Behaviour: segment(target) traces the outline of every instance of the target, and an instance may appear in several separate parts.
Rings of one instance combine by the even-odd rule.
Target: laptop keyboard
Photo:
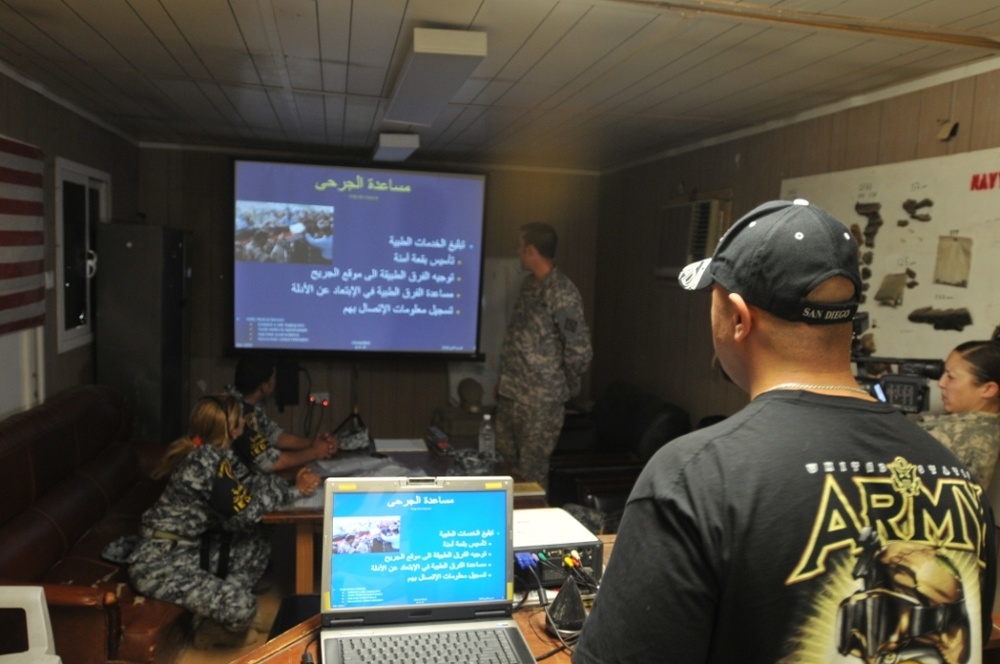
[[[337,640],[341,650],[338,662],[342,664],[481,664],[517,664],[518,659],[506,633],[501,630],[473,630],[467,631],[359,637],[350,637]]]

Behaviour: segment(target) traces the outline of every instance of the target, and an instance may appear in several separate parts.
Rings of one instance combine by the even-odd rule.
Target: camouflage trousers
[[[522,403],[505,397],[499,397],[496,410],[496,451],[517,470],[520,480],[537,482],[547,489],[551,454],[557,443],[564,421],[564,407],[562,403],[554,402]]]
[[[259,532],[233,533],[228,556],[228,572],[224,579],[202,568],[201,542],[143,537],[132,556],[129,574],[134,590],[149,597],[178,604],[196,615],[212,619],[229,629],[238,632],[250,627],[257,613],[257,601],[251,590],[264,573],[270,558],[270,542]],[[217,573],[219,569],[221,548],[217,539],[211,542],[208,552],[210,569]]]

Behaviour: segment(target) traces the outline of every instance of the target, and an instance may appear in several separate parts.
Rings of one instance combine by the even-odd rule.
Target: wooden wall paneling
[[[193,299],[189,312],[192,321],[203,321],[208,324],[200,341],[192,340],[192,353],[205,353],[221,357],[226,351],[230,342],[232,275],[234,258],[233,237],[233,193],[231,160],[227,156],[211,153],[185,153],[180,164],[181,187],[185,194],[180,204],[172,206],[179,212],[171,225],[185,229],[190,234],[193,258],[191,265],[200,272],[201,283],[212,286],[195,290],[193,279],[190,291],[198,299]]]
[[[109,151],[110,155],[110,161],[113,166],[112,199],[111,218],[116,219],[135,216],[138,209],[139,152],[136,146],[119,141],[113,141]]]
[[[337,362],[316,362],[324,368],[322,373],[324,377],[317,385],[317,390],[324,390],[328,388],[334,405],[331,415],[333,427],[354,410],[356,396],[353,391],[352,372],[352,364],[344,361]],[[303,392],[304,397],[309,395]]]
[[[624,308],[622,318],[615,321],[618,336],[616,347],[606,352],[614,352],[625,348],[642,349],[656,349],[663,340],[663,328],[656,323],[664,313],[657,306],[657,279],[654,274],[658,245],[663,231],[661,209],[666,202],[663,183],[678,175],[662,169],[651,169],[640,176],[629,180],[628,201],[621,207],[624,214],[619,221],[620,232],[616,238],[617,250],[623,259],[619,273],[613,277],[618,285],[617,296]],[[649,373],[655,363],[650,363],[650,356],[639,352],[623,364],[627,368],[624,376],[641,385],[648,385],[651,380]],[[615,364],[622,363],[617,353],[613,357]]]
[[[799,174],[823,173],[831,170],[832,151],[833,121],[831,116],[823,116],[805,121],[797,124],[798,130],[798,162]]]
[[[557,261],[576,284],[586,305],[586,319],[593,325],[595,277],[595,264],[599,210],[599,178],[595,176],[560,177],[560,181],[566,185],[553,193],[565,198],[562,203],[563,233],[566,237],[565,243],[561,240],[557,255]]]
[[[726,197],[731,200],[736,171],[739,165],[735,156],[733,147],[730,143],[708,147],[704,152],[703,178],[700,191],[704,197],[716,197],[721,192],[725,192]]]
[[[993,71],[976,77],[970,132],[971,149],[977,150],[1000,145],[1000,113],[997,109],[997,101],[1000,97],[1000,71]]]
[[[431,367],[415,366],[409,363],[376,363],[365,373],[370,379],[371,390],[368,394],[370,407],[364,407],[362,411],[369,410],[368,424],[373,434],[386,437],[407,437],[422,433],[430,422],[433,409],[443,404],[448,396],[446,382],[435,395],[431,395],[432,390],[427,382],[418,385],[417,374],[425,374]],[[410,420],[420,420],[420,428],[406,426]],[[427,406],[427,401],[432,401],[433,405]]]
[[[232,231],[233,227],[231,161],[225,156],[209,152],[189,152],[180,154],[180,159],[171,161],[171,172],[185,196],[167,202],[167,226],[182,229],[188,233],[187,259],[191,277],[187,283],[187,364],[197,357],[224,358],[228,350],[231,322],[231,306],[229,302],[233,261]],[[225,363],[224,373],[215,376],[214,389],[231,383],[233,363]],[[188,381],[188,391],[193,391]]]
[[[840,170],[852,169],[877,163],[879,147],[879,134],[884,106],[881,102],[855,108],[851,108],[844,112],[848,120],[845,133],[839,138],[845,143],[845,160]]]
[[[634,182],[646,182],[651,172],[662,180],[683,179],[688,188],[704,189],[714,185],[713,175],[733,169],[728,183],[733,189],[733,217],[737,217],[757,204],[776,195],[782,178],[905,160],[952,148],[931,138],[937,116],[960,117],[968,143],[952,143],[980,150],[1000,143],[1000,128],[994,108],[1000,74],[993,73],[894,99],[850,109],[768,132],[606,176],[602,184],[602,210],[599,261],[599,354],[615,353],[615,363],[601,362],[600,381],[623,377],[643,378],[643,367],[654,372],[658,391],[691,411],[694,420],[717,412],[732,413],[746,403],[747,395],[704,366],[712,355],[707,298],[702,302],[658,286],[658,300],[644,299],[640,293],[632,303],[615,300],[619,292],[610,281],[617,274],[632,275],[621,255],[641,256],[643,240],[633,237],[630,245],[610,242],[609,226],[620,227],[622,212],[635,216],[652,215],[663,196]],[[636,333],[627,339],[613,328],[626,329],[645,327],[655,330],[655,334]],[[607,312],[614,321],[614,326],[604,317]],[[648,306],[666,309],[651,312]]]
[[[949,154],[955,154],[972,150],[972,131],[976,81],[974,77],[953,82],[950,86],[951,96],[950,120],[959,122],[956,135],[947,142]]]
[[[37,93],[28,89],[8,78],[3,77],[7,84],[5,92],[8,96],[6,104],[6,135],[24,142],[39,146],[44,146],[39,139],[47,132],[48,128],[45,115],[36,115],[42,109],[41,99]],[[51,150],[55,144],[51,139],[45,143],[48,148],[45,155],[47,165],[51,164]]]
[[[591,381],[590,393],[593,399],[600,394],[613,370],[609,350],[615,348],[616,331],[611,322],[615,321],[621,307],[618,296],[618,283],[617,276],[621,270],[624,254],[618,241],[621,209],[627,199],[623,191],[625,187],[624,179],[620,174],[614,173],[602,177],[600,182],[599,213],[601,221],[597,229],[595,256],[596,279],[595,284],[592,336],[594,355],[590,371]]]
[[[798,163],[799,159],[790,141],[789,132],[782,130],[775,130],[759,135],[753,143],[756,148],[756,168],[750,169],[758,173],[756,180],[757,184],[754,190],[758,192],[759,198],[758,203],[778,198],[780,194],[780,184],[782,180],[798,170]]]
[[[22,89],[21,86],[17,86],[6,76],[0,75],[0,134],[7,136],[13,136],[12,121],[12,113],[14,112],[15,106],[13,99],[18,92]]]
[[[390,362],[382,361],[360,362],[358,393],[359,397],[359,411],[372,434],[377,437],[416,437],[422,435],[430,423],[434,410],[447,404],[448,392],[447,366],[443,361]]]
[[[498,171],[488,174],[486,188],[486,208],[484,240],[486,255],[493,257],[505,257],[515,255],[518,228],[520,224],[520,210],[523,203],[519,196],[508,195],[511,190],[518,191],[518,179],[519,173],[511,171]]]
[[[698,312],[698,303],[706,297],[705,293],[694,293],[683,290],[675,281],[662,285],[663,292],[657,318],[663,322],[657,334],[656,353],[650,353],[649,364],[656,372],[657,393],[672,403],[681,404],[685,399],[685,392],[693,388],[689,378],[698,372],[695,368],[701,359],[698,350],[706,348],[699,335],[701,329],[695,322]],[[696,352],[679,354],[665,351],[675,348],[693,348]]]
[[[733,208],[736,219],[759,202],[759,196],[747,183],[749,169],[754,168],[756,156],[750,150],[752,144],[745,138],[734,141],[729,145],[730,153],[730,158],[734,164],[732,180],[733,195]]]
[[[849,115],[843,112],[831,115],[830,155],[829,172],[834,172],[846,169],[849,162],[847,153],[849,149],[850,145],[846,138],[850,130],[849,123]]]
[[[920,159],[947,155],[951,153],[951,147],[948,141],[943,141],[937,137],[943,126],[951,120],[953,102],[954,84],[938,85],[921,91],[916,95],[919,101],[918,127],[916,127],[917,151],[914,158]],[[902,161],[907,159],[892,159],[893,162]]]
[[[918,146],[921,141],[921,128],[922,100],[920,93],[913,93],[881,102],[882,111],[878,133],[878,163],[888,163],[916,159],[918,155]]]
[[[684,199],[696,192],[707,172],[704,159],[692,159],[685,156],[669,162],[606,180],[601,198],[613,191],[620,197],[618,204],[603,214],[615,216],[614,230],[602,227],[599,258],[602,268],[598,298],[601,306],[598,322],[599,351],[595,361],[595,395],[612,380],[625,379],[652,390],[665,399],[678,402],[678,397],[692,387],[689,383],[688,355],[670,352],[675,349],[687,347],[689,339],[688,324],[691,301],[699,296],[682,291],[672,279],[656,278],[653,272],[661,233],[661,206]],[[604,265],[615,266],[605,272]]]
[[[618,172],[601,179],[601,226],[599,230],[596,262],[599,276],[594,293],[598,303],[595,313],[593,336],[595,353],[591,368],[593,397],[598,397],[612,377],[618,375],[621,363],[617,350],[621,347],[626,328],[634,323],[635,318],[628,313],[632,296],[624,292],[623,285],[629,283],[629,246],[639,246],[639,237],[635,233],[637,211],[636,198],[631,192],[633,183]],[[622,352],[621,357],[630,355]],[[631,237],[630,243],[625,237]]]
[[[767,132],[741,140],[740,164],[737,174],[735,188],[736,192],[743,192],[738,201],[741,205],[737,213],[737,217],[763,202],[776,198],[780,191],[780,186],[775,183],[780,181],[771,170],[774,166],[773,160],[778,158],[779,152],[776,148],[775,132]]]
[[[687,328],[688,347],[692,351],[686,354],[686,370],[685,381],[700,398],[694,399],[686,396],[684,407],[688,409],[692,422],[692,426],[696,426],[699,420],[708,414],[727,412],[724,405],[721,401],[718,387],[723,381],[721,372],[714,360],[715,355],[712,337],[711,314],[711,293],[710,289],[705,292],[686,293],[689,297]]]

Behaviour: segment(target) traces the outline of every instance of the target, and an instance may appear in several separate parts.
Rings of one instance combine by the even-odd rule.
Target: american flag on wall
[[[43,155],[41,149],[0,136],[0,334],[42,325],[45,311],[44,254],[45,245],[43,207],[44,196],[43,179]]]

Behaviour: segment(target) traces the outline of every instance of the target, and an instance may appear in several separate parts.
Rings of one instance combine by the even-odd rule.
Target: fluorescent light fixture
[[[419,135],[402,133],[379,133],[379,141],[373,156],[373,161],[405,161],[419,146]]]
[[[413,47],[396,82],[384,119],[388,121],[429,126],[444,107],[454,96],[486,55],[487,33],[459,30],[414,28]]]

